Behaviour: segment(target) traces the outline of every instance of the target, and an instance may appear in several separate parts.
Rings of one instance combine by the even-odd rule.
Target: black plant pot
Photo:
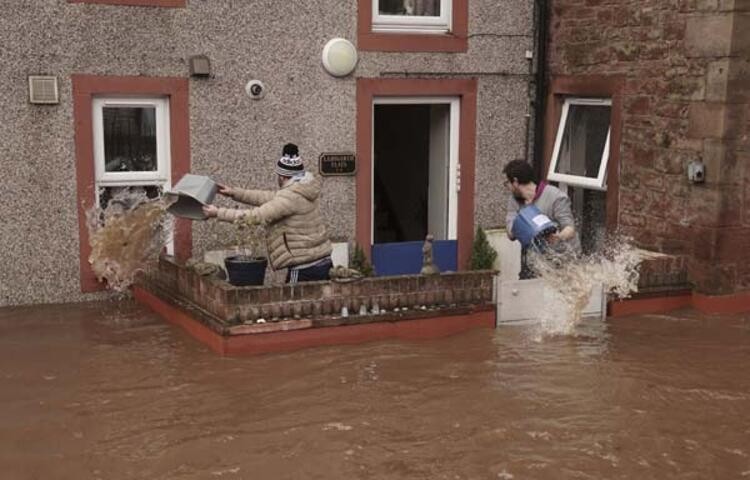
[[[268,262],[266,258],[255,258],[242,255],[227,257],[225,260],[225,265],[228,275],[229,283],[235,286],[240,286],[263,285],[266,270]]]

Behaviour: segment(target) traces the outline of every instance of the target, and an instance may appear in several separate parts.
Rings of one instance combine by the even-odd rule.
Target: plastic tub
[[[541,239],[546,236],[557,231],[557,225],[553,222],[534,205],[528,205],[520,209],[513,224],[512,231],[513,236],[518,239],[522,246],[526,247],[537,239]]]
[[[172,197],[174,203],[167,209],[170,213],[176,216],[187,218],[194,220],[205,220],[206,217],[202,209],[202,207],[213,202],[213,200],[218,190],[217,184],[208,177],[190,174],[186,174],[182,178],[174,187],[170,192],[165,193],[166,198]]]

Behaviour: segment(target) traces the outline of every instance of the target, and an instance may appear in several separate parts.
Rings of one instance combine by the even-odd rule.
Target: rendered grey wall
[[[504,196],[501,185],[501,168],[507,161],[524,155],[530,66],[523,53],[532,47],[532,0],[474,0],[470,1],[469,48],[466,54],[360,52],[360,63],[353,76],[338,80],[325,73],[319,61],[322,48],[331,37],[345,37],[356,43],[356,0],[281,1],[277,0],[189,0],[185,9],[70,4],[63,0],[0,0],[0,163],[4,175],[0,187],[0,305],[77,301],[97,297],[80,293],[73,109],[70,76],[74,74],[167,76],[188,76],[187,58],[201,53],[211,58],[213,77],[190,80],[190,117],[192,172],[211,175],[231,185],[274,188],[272,167],[284,142],[295,142],[314,171],[321,151],[355,151],[356,77],[395,77],[416,73],[422,77],[478,77],[476,220],[485,227],[502,224]],[[354,177],[324,178],[323,209],[334,237],[341,239],[353,237],[355,217]],[[27,75],[48,74],[59,77],[61,104],[39,107],[28,102]],[[217,243],[221,231],[203,223],[193,228],[196,252]],[[244,93],[244,83],[253,78],[261,79],[270,90],[262,101],[251,101]]]

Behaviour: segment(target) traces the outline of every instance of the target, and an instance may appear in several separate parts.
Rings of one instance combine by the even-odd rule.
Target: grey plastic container
[[[176,201],[168,209],[169,212],[176,216],[187,218],[194,220],[205,220],[206,217],[202,209],[203,206],[212,203],[215,196],[218,190],[217,184],[208,177],[190,174],[185,174],[179,182],[174,187],[171,191],[165,194],[166,198],[173,197],[177,197]]]

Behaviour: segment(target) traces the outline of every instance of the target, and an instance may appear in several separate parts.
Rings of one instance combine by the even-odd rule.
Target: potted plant
[[[472,247],[471,260],[471,270],[490,270],[494,268],[494,264],[498,254],[496,250],[492,247],[487,238],[486,234],[482,228],[478,226],[476,232]]]
[[[236,248],[228,254],[224,260],[229,282],[233,285],[238,286],[263,285],[268,263],[265,246],[265,230],[262,225],[250,224],[241,219],[235,222]]]

